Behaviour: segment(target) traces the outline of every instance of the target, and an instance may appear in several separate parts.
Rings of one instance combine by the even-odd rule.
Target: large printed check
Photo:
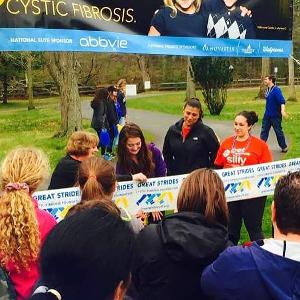
[[[227,201],[237,201],[267,195],[272,195],[277,181],[282,175],[292,172],[300,170],[300,158],[269,163],[228,169],[216,170],[224,184]],[[117,191],[113,199],[119,207],[124,207],[129,213],[134,214],[140,210],[148,212],[161,210],[160,211],[176,209],[176,202],[178,191],[183,181],[188,175],[181,175],[177,176],[164,177],[149,179],[145,183],[141,183],[132,181],[118,183]],[[69,208],[80,201],[80,190],[76,187],[71,188],[37,192],[33,195],[38,201],[40,208],[47,210],[59,220],[63,219]]]

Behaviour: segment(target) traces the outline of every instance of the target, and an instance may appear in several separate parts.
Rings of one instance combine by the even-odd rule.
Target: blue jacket
[[[275,85],[270,88],[268,88],[265,95],[266,97],[266,105],[265,116],[268,117],[274,118],[279,117],[281,117],[281,105],[284,104],[285,104],[285,100],[279,87]]]
[[[202,288],[207,295],[214,296],[214,299],[241,299],[245,300],[249,299],[264,300],[289,300],[300,299],[300,243],[294,242],[287,242],[286,247],[286,251],[284,251],[284,241],[270,239],[260,242],[265,244],[261,246],[256,242],[249,247],[245,247],[239,246],[227,248],[218,258],[215,262],[208,266],[202,274],[201,283]]]

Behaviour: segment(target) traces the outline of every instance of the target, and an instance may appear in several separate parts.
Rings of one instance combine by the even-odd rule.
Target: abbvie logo
[[[115,51],[117,50],[115,49],[124,49],[128,48],[128,41],[123,39],[107,39],[99,37],[95,38],[89,36],[86,38],[81,38],[80,41],[80,46],[82,47],[95,48],[99,47],[102,48],[109,48]]]

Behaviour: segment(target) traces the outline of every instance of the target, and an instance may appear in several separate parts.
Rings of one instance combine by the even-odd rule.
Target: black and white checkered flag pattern
[[[226,15],[214,14],[210,14],[208,19],[207,30],[207,36],[215,38],[219,38],[240,39],[245,39],[247,31],[244,27],[243,24],[238,25],[237,21],[231,19],[230,14]]]

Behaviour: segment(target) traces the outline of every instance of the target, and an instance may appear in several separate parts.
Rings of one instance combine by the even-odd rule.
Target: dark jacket
[[[121,90],[119,90],[117,96],[117,100],[120,105],[121,113],[121,117],[126,117],[127,113],[126,104],[126,98],[124,94]]]
[[[67,155],[60,160],[55,169],[52,175],[49,187],[48,188],[49,190],[53,189],[57,189],[73,187],[75,185],[77,178],[78,169],[81,162],[72,158],[68,153]]]
[[[115,104],[115,102],[113,100],[109,99],[107,101],[107,118],[109,126],[109,128],[111,128],[119,123],[119,119]]]
[[[91,107],[93,110],[93,114],[91,123],[91,127],[95,129],[97,131],[101,130],[103,128],[108,128],[107,113],[107,101],[105,100],[100,100],[99,102],[95,102],[94,100],[92,101],[91,102]]]
[[[207,299],[202,294],[199,282],[199,279],[203,269],[209,264],[216,259],[219,253],[223,251],[227,245],[228,238],[226,227],[218,223],[208,224],[203,215],[195,212],[181,212],[168,216],[157,224],[148,225],[138,236],[137,241],[137,258],[133,273],[133,283],[139,294],[137,299],[147,299],[151,300],[160,299],[169,300]]]
[[[167,171],[168,175],[176,175],[189,173],[198,168],[212,167],[219,147],[219,142],[213,130],[209,127],[203,124],[200,120],[192,127],[190,132],[183,143],[182,132],[183,119],[182,119],[170,127],[165,137],[163,149],[163,154],[167,167]]]
[[[282,240],[269,239],[264,241],[255,242],[252,246],[248,247],[237,246],[226,249],[213,264],[207,267],[203,273],[201,283],[204,290],[216,299],[237,299],[250,300],[254,299],[273,300],[285,300],[300,299],[300,243],[286,241],[286,249]]]

